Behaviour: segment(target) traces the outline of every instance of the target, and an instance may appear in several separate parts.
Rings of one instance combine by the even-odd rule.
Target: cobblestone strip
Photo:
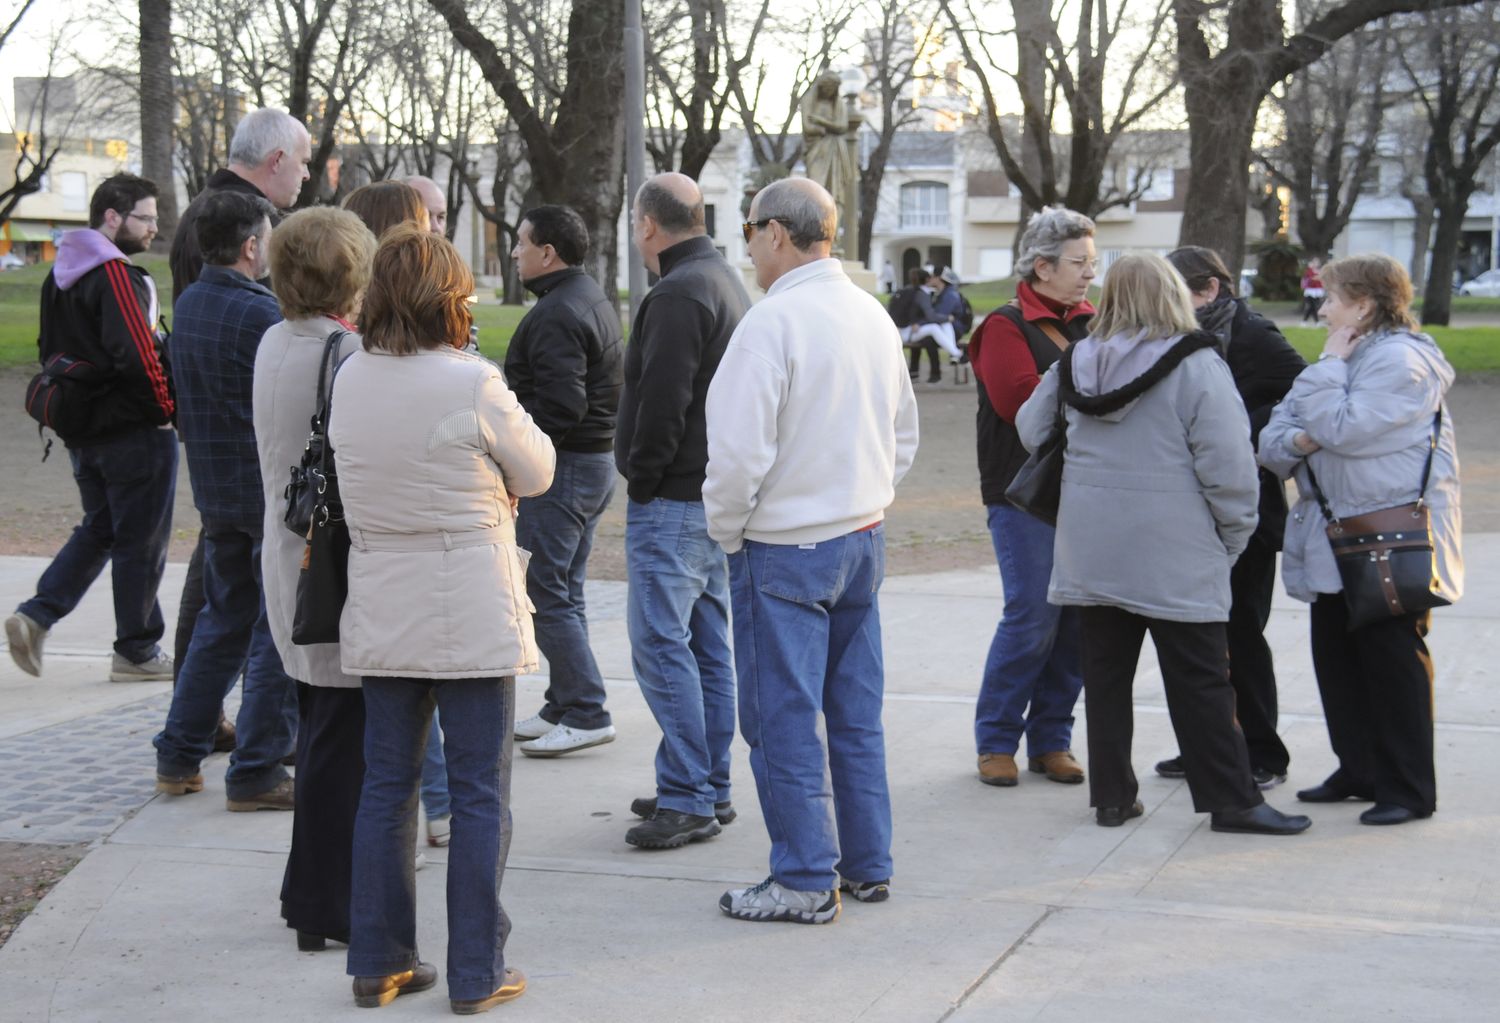
[[[151,698],[0,741],[0,840],[62,844],[91,841],[109,834],[154,796],[155,754],[151,741],[164,723],[172,694],[164,693]]]

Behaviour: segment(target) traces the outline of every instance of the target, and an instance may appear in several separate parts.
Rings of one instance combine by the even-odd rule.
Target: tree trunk
[[[1448,325],[1450,321],[1453,278],[1458,250],[1468,206],[1469,195],[1466,191],[1450,200],[1437,202],[1437,223],[1433,241],[1431,269],[1424,291],[1421,321],[1423,325]]]
[[[1413,243],[1413,251],[1409,271],[1415,291],[1423,293],[1427,277],[1427,259],[1430,249],[1435,207],[1432,199],[1424,193],[1405,196],[1412,202],[1414,213],[1412,233]]]
[[[142,175],[156,183],[159,187],[157,250],[162,251],[169,247],[176,230],[178,215],[173,168],[173,128],[175,109],[172,74],[171,35],[171,0],[138,0],[140,31],[139,51],[140,67],[140,105],[142,152],[141,157]]]
[[[1204,80],[1184,82],[1184,96],[1189,120],[1190,166],[1184,213],[1180,228],[1178,245],[1199,245],[1218,252],[1235,280],[1244,264],[1246,236],[1246,200],[1248,195],[1254,123],[1263,94],[1257,83],[1244,76],[1236,82],[1229,76],[1217,76]]]

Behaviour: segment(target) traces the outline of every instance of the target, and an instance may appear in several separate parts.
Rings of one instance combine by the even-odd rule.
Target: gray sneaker
[[[227,809],[231,812],[253,812],[261,810],[293,810],[295,802],[295,780],[289,777],[279,782],[276,786],[252,797],[237,799],[229,797],[226,801]]]
[[[783,921],[810,924],[830,923],[837,918],[842,907],[838,890],[812,891],[797,891],[785,888],[771,876],[764,881],[750,888],[730,890],[724,893],[719,902],[722,911],[738,919],[752,921]]]
[[[5,620],[5,630],[11,656],[18,667],[24,672],[33,676],[40,676],[42,668],[42,650],[48,631],[28,616],[18,611]]]
[[[173,661],[170,655],[159,651],[154,656],[144,662],[134,663],[117,652],[113,654],[109,679],[113,682],[142,682],[173,681]]]

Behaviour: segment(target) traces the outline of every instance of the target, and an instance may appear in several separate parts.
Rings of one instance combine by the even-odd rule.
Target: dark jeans
[[[244,668],[245,678],[237,723],[238,743],[226,775],[227,795],[232,799],[250,798],[274,787],[288,776],[280,761],[290,750],[297,709],[294,682],[286,675],[269,630],[261,582],[260,527],[205,523],[204,585],[207,602],[197,621],[187,656],[179,674],[165,728],[155,739],[159,774],[193,775],[211,750],[223,700]]]
[[[185,660],[197,619],[205,604],[203,580],[203,561],[204,535],[200,528],[194,549],[189,560],[180,601],[174,636],[174,684],[180,674],[182,664]]]
[[[1276,554],[1265,543],[1253,539],[1231,571],[1232,602],[1227,629],[1231,684],[1236,697],[1236,715],[1244,735],[1252,768],[1263,769],[1279,775],[1287,772],[1290,754],[1277,733],[1278,705],[1277,683],[1271,650],[1264,636],[1264,630],[1269,619],[1276,578]]]
[[[363,678],[366,715],[364,750],[366,769],[355,829],[348,973],[353,976],[381,976],[408,970],[416,963],[414,849],[416,840],[418,791],[425,744],[435,707],[440,708],[452,809],[446,892],[448,921],[447,978],[450,999],[484,999],[502,985],[505,972],[504,948],[511,926],[499,896],[511,836],[510,787],[514,711],[513,677],[440,680],[367,676]]]
[[[174,497],[178,453],[175,430],[143,427],[104,441],[68,449],[85,516],[39,579],[35,596],[16,608],[48,630],[75,608],[107,563],[111,564],[116,628],[114,652],[137,664],[157,655],[165,623],[156,597],[166,562]]]
[[[1436,804],[1432,699],[1433,665],[1425,643],[1431,613],[1424,612],[1388,619],[1349,632],[1347,607],[1342,594],[1320,595],[1311,608],[1312,655],[1332,748],[1339,759],[1342,781],[1353,790],[1373,794],[1376,802],[1396,804],[1420,813],[1435,812]]]
[[[1088,730],[1090,805],[1096,807],[1130,807],[1138,796],[1138,784],[1130,761],[1133,732],[1133,681],[1144,636],[1149,631],[1156,647],[1171,721],[1179,740],[1189,788],[1197,812],[1242,809],[1260,805],[1264,800],[1252,777],[1244,738],[1234,719],[1234,694],[1229,684],[1225,628],[1222,622],[1192,623],[1147,618],[1116,607],[1083,607],[1081,613],[1085,707]]]
[[[584,590],[586,567],[597,522],[609,503],[617,475],[612,452],[582,453],[558,450],[554,482],[545,494],[521,500],[516,524],[518,545],[531,553],[527,574],[528,595],[535,606],[534,627],[538,646],[548,662],[549,682],[541,714],[544,720],[580,729],[599,729],[611,724],[602,677],[589,643]]]

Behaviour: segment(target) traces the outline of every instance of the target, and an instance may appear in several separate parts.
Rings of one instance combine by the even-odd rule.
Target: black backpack
[[[973,328],[975,316],[974,310],[966,296],[959,291],[960,307],[955,317],[955,331],[958,338],[966,336]]]
[[[48,359],[41,372],[32,378],[27,387],[24,403],[28,413],[38,424],[38,433],[44,427],[50,428],[66,442],[86,436],[95,429],[96,401],[107,389],[111,374],[87,361],[66,353],[58,353]],[[50,451],[50,440],[43,453]]]
[[[910,326],[916,318],[918,311],[918,304],[916,296],[917,287],[910,285],[899,290],[892,296],[888,308],[888,312],[896,326],[904,328]]]

